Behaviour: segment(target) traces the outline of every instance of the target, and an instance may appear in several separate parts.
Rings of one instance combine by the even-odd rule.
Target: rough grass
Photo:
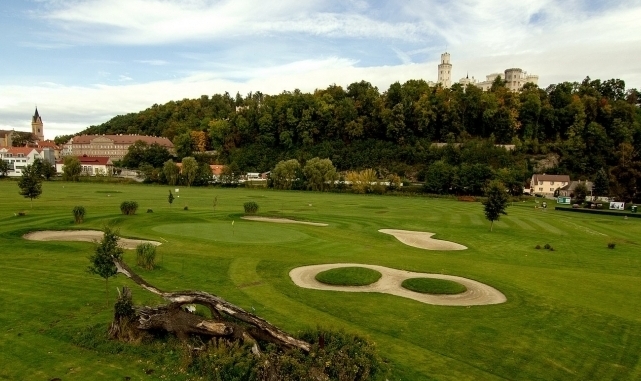
[[[467,291],[467,288],[462,284],[452,281],[440,279],[428,278],[412,278],[402,281],[402,287],[412,291],[428,294],[444,294],[448,295],[459,294]]]
[[[315,278],[319,282],[331,285],[348,286],[365,286],[374,283],[380,279],[382,275],[380,272],[368,268],[358,267],[343,267],[328,270],[318,273]]]
[[[105,224],[119,229],[122,235],[164,242],[157,249],[156,270],[143,273],[146,279],[164,290],[200,289],[222,297],[295,334],[319,326],[358,334],[375,342],[392,369],[388,380],[641,380],[641,302],[641,268],[641,219],[536,210],[533,202],[513,203],[491,233],[480,204],[444,199],[243,189],[181,188],[179,201],[189,203],[189,214],[167,204],[168,187],[133,184],[43,182],[43,193],[30,210],[29,200],[19,196],[17,182],[1,180],[0,189],[0,327],[0,380],[82,380],[105,379],[184,380],[192,377],[183,373],[166,373],[181,366],[178,354],[139,346],[79,345],[74,336],[95,328],[106,330],[113,312],[105,307],[105,280],[85,272],[94,244],[77,242],[32,242],[20,238],[31,230],[78,228],[69,214],[74,205],[83,205],[90,212],[81,229],[101,229]],[[323,263],[365,263],[413,271],[465,276],[495,287],[507,295],[507,304],[469,308],[434,306],[391,295],[310,290],[296,287],[287,275],[295,267]],[[470,247],[465,253],[429,252],[406,246],[376,231],[381,227],[436,232],[435,238],[454,241]],[[331,223],[328,227],[258,223],[239,219],[239,208],[247,199],[259,199],[262,209],[305,220]],[[109,280],[110,299],[115,301],[116,287],[131,286],[135,303],[152,305],[161,302],[120,275]],[[117,206],[134,195],[143,210],[151,207],[155,212],[123,216]],[[535,245],[550,242],[557,251],[534,250]],[[136,265],[135,251],[125,252],[126,263]],[[253,240],[252,233],[262,237],[278,236],[270,241]],[[109,196],[95,191],[113,189],[120,191]],[[219,196],[215,214],[211,208],[212,197]],[[197,225],[199,234],[181,235]],[[27,216],[13,216],[17,210],[29,210]],[[616,242],[616,250],[607,249],[608,242]],[[377,214],[384,206],[389,213]]]

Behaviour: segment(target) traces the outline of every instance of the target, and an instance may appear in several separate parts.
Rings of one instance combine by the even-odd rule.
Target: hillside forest
[[[487,181],[497,178],[508,184],[522,184],[535,172],[569,174],[572,179],[595,180],[597,176],[606,177],[606,194],[627,200],[636,199],[641,190],[641,95],[637,89],[626,89],[623,80],[593,80],[588,77],[581,82],[562,82],[543,89],[529,83],[519,92],[510,92],[499,77],[486,93],[474,86],[430,87],[424,80],[410,80],[404,83],[395,82],[384,92],[364,81],[352,83],[346,89],[336,85],[306,93],[297,90],[268,95],[258,92],[233,97],[227,93],[154,105],[144,111],[117,116],[101,125],[89,127],[79,134],[141,134],[167,137],[174,142],[177,160],[193,155],[200,163],[225,164],[238,172],[263,172],[273,170],[277,163],[294,159],[303,165],[312,158],[329,159],[338,172],[373,170],[380,179],[392,175],[405,179],[425,181],[425,190],[434,193],[478,194]],[[151,164],[124,160],[131,167]],[[514,145],[514,149],[508,151],[500,145]],[[157,159],[153,167],[162,167]]]

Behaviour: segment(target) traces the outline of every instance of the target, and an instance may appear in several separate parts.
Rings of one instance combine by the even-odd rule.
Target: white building
[[[92,157],[84,155],[82,156],[76,156],[80,162],[82,170],[81,169],[81,174],[86,176],[107,175],[111,175],[113,172],[113,163],[109,157]],[[63,160],[59,160],[56,164],[56,173],[62,173],[64,165]]]
[[[53,164],[54,162],[53,150],[46,148],[40,150],[30,147],[4,147],[0,149],[0,159],[8,163],[9,165],[9,171],[7,172],[7,176],[14,177],[22,176],[23,171],[26,166],[32,165],[36,159],[46,160]]]
[[[489,91],[496,78],[500,77],[506,81],[506,87],[511,91],[516,92],[521,90],[526,83],[532,83],[538,86],[538,81],[539,77],[536,75],[531,75],[519,68],[510,68],[505,70],[504,74],[498,73],[493,73],[486,76],[486,81],[478,82],[472,77],[471,81],[468,77],[460,79],[459,83],[465,87],[468,85],[473,84],[485,91]]]

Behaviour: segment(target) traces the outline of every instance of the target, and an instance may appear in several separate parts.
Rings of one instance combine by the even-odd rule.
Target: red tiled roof
[[[224,168],[224,165],[210,165],[211,170],[214,175],[219,176],[221,175]]]
[[[59,147],[52,141],[49,140],[45,141],[38,141],[37,144],[39,148],[50,148],[59,149]]]
[[[26,156],[30,154],[34,149],[37,153],[39,151],[34,148],[30,147],[4,147],[6,148],[2,148],[7,150],[6,152],[10,153],[14,155],[18,154],[22,154]]]
[[[156,143],[164,147],[173,148],[173,143],[168,139],[164,137],[158,137],[143,135],[81,135],[73,137],[73,144],[90,144],[93,139],[100,137],[108,138],[114,142],[114,144],[132,144],[140,140],[150,144]]]
[[[112,165],[112,161],[111,161],[110,157],[102,157],[88,156],[84,155],[82,156],[76,156],[79,160],[81,164],[88,165]],[[57,161],[58,164],[63,163],[63,159]]]

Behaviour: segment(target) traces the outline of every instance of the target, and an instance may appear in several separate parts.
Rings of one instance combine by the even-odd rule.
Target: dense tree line
[[[601,168],[607,173],[612,191],[631,199],[641,175],[641,96],[636,89],[626,89],[622,80],[592,80],[588,77],[581,83],[561,83],[542,89],[529,83],[519,92],[509,91],[499,77],[490,91],[484,92],[473,86],[465,88],[457,84],[450,89],[429,86],[423,79],[392,84],[384,93],[366,81],[351,83],[346,89],[335,85],[306,94],[298,90],[267,96],[259,92],[233,97],[227,93],[169,102],[137,113],[118,116],[101,125],[89,127],[84,133],[131,133],[164,136],[174,141],[178,157],[205,155],[204,152],[216,150],[217,156],[207,158],[223,164],[231,164],[243,171],[269,171],[281,160],[296,159],[302,163],[314,157],[329,158],[339,171],[373,168],[380,174],[390,172],[405,177],[427,176],[431,180],[436,174],[429,169],[435,165],[458,179],[474,176],[487,177],[486,167],[476,167],[478,157],[446,158],[432,146],[434,142],[462,143],[481,140],[496,144],[516,144],[516,149],[505,163],[480,163],[492,167],[495,177],[501,169],[507,177],[532,173],[535,163],[530,159],[553,154],[555,159],[548,172],[568,173],[574,178],[593,179]]]

